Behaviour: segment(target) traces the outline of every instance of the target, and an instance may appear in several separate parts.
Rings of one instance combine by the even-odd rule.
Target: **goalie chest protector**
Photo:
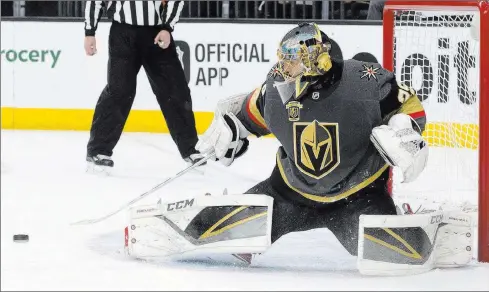
[[[390,87],[385,94],[381,89],[384,84],[389,85],[395,75],[374,63],[366,63],[354,60],[348,60],[341,63],[336,63],[333,68],[334,84],[322,87],[320,83],[306,88],[303,95],[299,100],[292,99],[284,105],[274,86],[277,77],[271,76],[267,79],[264,109],[264,118],[269,129],[282,144],[277,155],[277,163],[283,180],[308,202],[328,203],[342,199],[352,194],[353,187],[357,191],[371,183],[387,169],[387,165],[370,142],[371,130],[382,123],[382,119],[379,102],[383,95],[387,95]]]

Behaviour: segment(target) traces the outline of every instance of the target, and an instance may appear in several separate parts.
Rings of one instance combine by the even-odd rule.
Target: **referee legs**
[[[110,30],[109,41],[108,81],[98,100],[92,122],[89,141],[87,147],[87,160],[99,165],[113,166],[113,161],[109,158],[113,154],[113,150],[119,140],[133,103],[136,94],[137,78],[140,69],[143,65],[149,81],[166,121],[172,138],[176,144],[182,158],[196,162],[202,156],[194,149],[198,139],[190,92],[173,40],[171,44],[166,50],[154,44],[154,39],[160,29],[156,27],[139,27],[113,22]],[[110,156],[106,157],[99,157],[99,155]]]
[[[153,40],[159,30],[152,27],[147,36],[147,40],[140,42],[145,46],[142,49],[143,63],[149,82],[158,102],[169,129],[170,134],[177,146],[182,158],[187,158],[192,154],[197,153],[195,146],[198,140],[194,116],[190,91],[186,79],[183,68],[180,62],[173,39],[170,45],[167,49],[163,49],[158,46],[153,44]]]
[[[92,156],[101,155],[112,156],[113,150],[119,140],[126,121],[133,103],[136,92],[137,75],[142,65],[142,59],[137,48],[137,30],[131,26],[114,22],[111,27],[109,37],[109,54],[107,78],[107,84],[100,96],[96,105],[91,128],[89,141],[87,147],[87,156]]]

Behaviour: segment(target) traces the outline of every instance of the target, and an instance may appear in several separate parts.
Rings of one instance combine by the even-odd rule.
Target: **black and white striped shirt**
[[[94,36],[99,22],[103,12],[102,8],[106,8],[108,18],[116,22],[141,26],[162,26],[162,29],[172,32],[175,25],[178,21],[184,5],[184,1],[155,0],[157,1],[87,1],[85,9],[85,36]]]

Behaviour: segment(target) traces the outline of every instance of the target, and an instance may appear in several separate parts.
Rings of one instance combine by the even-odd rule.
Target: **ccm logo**
[[[184,200],[173,203],[168,204],[167,207],[167,211],[179,210],[187,207],[191,207],[193,205],[194,201],[194,199],[190,199],[192,200]]]
[[[431,224],[434,224],[442,222],[443,218],[443,215],[435,215],[437,216],[432,216],[431,219]]]

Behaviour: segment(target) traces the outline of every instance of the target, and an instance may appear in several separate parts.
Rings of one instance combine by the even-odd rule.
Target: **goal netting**
[[[416,181],[408,184],[399,184],[399,174],[394,171],[392,192],[397,204],[410,203],[415,212],[419,207],[428,209],[449,208],[466,208],[479,209],[479,128],[481,89],[481,48],[478,31],[480,10],[476,5],[455,5],[451,2],[437,2],[431,5],[410,5],[408,1],[404,6],[393,0],[391,5],[386,5],[387,10],[384,15],[384,64],[386,68],[393,69],[398,80],[415,89],[424,107],[428,122],[423,135],[430,146],[429,159],[428,164],[423,173]],[[476,213],[474,220],[479,219]]]

